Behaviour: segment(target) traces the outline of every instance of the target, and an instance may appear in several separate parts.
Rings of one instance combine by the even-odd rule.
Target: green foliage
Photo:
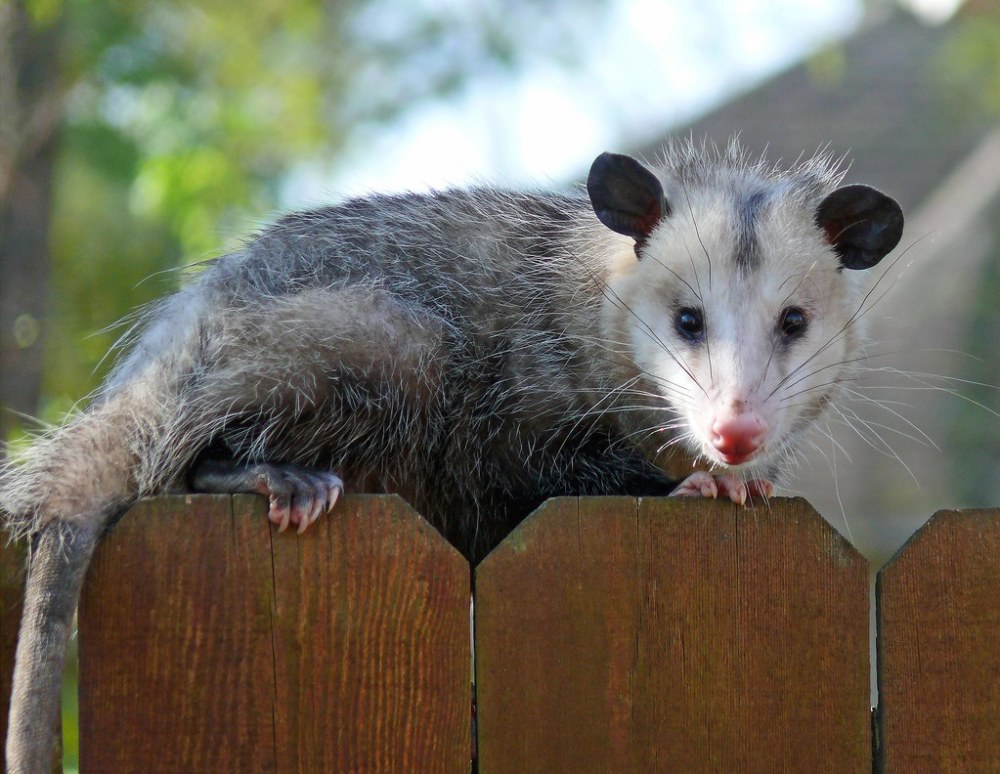
[[[67,97],[52,219],[52,304],[42,416],[48,420],[93,387],[110,362],[101,360],[117,333],[104,329],[131,309],[176,285],[179,273],[163,271],[215,255],[279,205],[280,185],[289,167],[310,160],[328,164],[353,136],[425,102],[462,88],[472,73],[504,73],[529,57],[566,58],[582,45],[579,17],[600,4],[521,0],[498,7],[489,1],[408,4],[386,0],[343,0],[334,4],[302,0],[158,0],[155,4],[125,0],[27,0],[30,16],[37,25],[58,25],[61,32],[60,60]]]
[[[971,106],[987,111],[1000,119],[1000,6],[989,7],[990,3],[984,3],[980,10],[970,11],[959,18],[955,23],[955,29],[943,50],[940,60],[941,76],[955,92],[954,96]]]

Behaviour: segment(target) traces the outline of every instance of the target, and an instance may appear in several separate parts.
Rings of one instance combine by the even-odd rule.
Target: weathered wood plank
[[[770,507],[753,510],[697,500],[594,498],[549,501],[476,569],[476,651],[480,770],[485,774],[528,771],[621,772],[776,771],[845,772],[870,770],[867,562],[802,501],[771,500]]]
[[[469,568],[467,562],[401,500],[391,497],[349,497],[305,534],[278,533],[268,525],[261,498],[196,497],[160,498],[138,504],[99,548],[85,588],[80,612],[82,769],[86,771],[200,771],[213,772],[280,771],[468,771],[470,743]]]
[[[363,771],[468,772],[470,749],[470,567],[465,559],[398,497],[353,496],[338,504],[336,513],[311,535],[274,535],[276,603],[275,613],[276,731],[280,771],[347,772]]]
[[[273,721],[274,673],[271,637],[272,587],[270,532],[261,499],[221,496],[161,497],[138,503],[99,547],[83,590],[79,614],[81,767],[83,771],[112,772],[202,771],[207,772],[275,771],[276,767]]]
[[[1000,772],[1000,509],[936,513],[878,574],[876,590],[879,652],[879,765],[887,772]]]

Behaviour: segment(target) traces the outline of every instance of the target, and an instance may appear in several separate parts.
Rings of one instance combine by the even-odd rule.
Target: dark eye
[[[779,318],[778,325],[779,330],[786,339],[796,338],[804,334],[808,325],[806,314],[800,307],[788,307],[783,310]]]
[[[690,341],[695,341],[699,339],[703,336],[705,328],[703,314],[701,310],[692,308],[683,308],[677,311],[675,318],[675,326],[678,333],[684,338]]]

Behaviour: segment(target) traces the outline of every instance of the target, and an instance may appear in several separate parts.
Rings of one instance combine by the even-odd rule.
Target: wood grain
[[[1000,509],[937,512],[879,573],[876,592],[879,648],[879,764],[883,771],[896,772],[1000,772]]]
[[[80,613],[82,771],[112,772],[468,771],[470,742],[469,567],[462,557],[397,497],[350,497],[303,535],[277,533],[267,522],[262,498],[197,496],[153,499],[139,504],[99,548],[85,588]]]
[[[545,504],[476,569],[476,650],[480,768],[483,773],[543,771],[604,772],[792,771],[870,772],[867,562],[802,501],[772,500],[769,508],[750,510],[715,502],[670,499],[568,498]]]
[[[468,562],[400,498],[388,496],[351,496],[337,506],[336,518],[327,519],[315,535],[274,535],[276,601],[274,627],[277,708],[275,725],[280,771],[339,772],[469,772],[471,649],[469,628],[470,574]]]
[[[81,769],[88,772],[122,772],[193,771],[216,772],[275,771],[276,763],[273,724],[274,675],[271,636],[272,584],[270,534],[262,499],[239,498],[236,509],[230,496],[160,497],[138,503],[98,548],[83,590],[79,614]]]

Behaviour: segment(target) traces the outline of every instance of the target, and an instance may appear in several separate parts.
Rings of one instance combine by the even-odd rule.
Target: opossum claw
[[[330,484],[328,490],[326,511],[329,512],[333,509],[343,491],[343,482],[336,476],[329,474],[332,479],[334,479],[334,483]]]
[[[710,473],[703,471],[696,471],[679,484],[669,495],[673,497],[702,497],[714,499],[718,496],[718,486],[715,478]]]
[[[311,471],[293,466],[283,465],[259,465],[257,492],[270,496],[269,519],[278,526],[278,532],[284,531],[291,524],[297,525],[297,533],[301,534],[315,521],[324,510],[329,510],[337,498],[337,493],[343,489],[343,482],[334,474]]]
[[[323,512],[330,512],[339,498],[340,494],[343,490],[343,482],[339,477],[331,473],[319,472],[303,472],[308,476],[312,477],[316,495],[306,517],[299,522],[298,533],[303,533],[307,527],[316,522]]]
[[[773,495],[774,487],[771,481],[763,479],[744,481],[738,474],[728,473],[714,476],[706,471],[697,471],[684,480],[671,492],[669,496],[715,498],[726,495],[732,502],[743,506],[749,498],[756,497],[767,499]]]
[[[297,466],[262,463],[243,464],[232,461],[203,460],[190,473],[190,484],[194,491],[220,493],[256,493],[269,497],[269,520],[277,526],[279,532],[285,531],[290,524],[295,524],[299,534],[318,519],[323,510],[330,512],[344,489],[343,481],[334,473],[308,470]]]
[[[747,482],[748,497],[759,497],[766,500],[774,495],[774,483],[765,479],[758,479]]]
[[[325,485],[318,476],[310,482],[312,491],[305,494],[311,494],[312,498],[303,498],[300,493],[296,493],[295,501],[306,500],[301,505],[302,516],[298,524],[297,532],[301,534],[310,524],[314,523],[326,506],[328,497]]]
[[[731,473],[716,476],[720,496],[728,496],[731,501],[738,505],[745,504],[747,497],[747,486],[743,479],[737,474]]]

